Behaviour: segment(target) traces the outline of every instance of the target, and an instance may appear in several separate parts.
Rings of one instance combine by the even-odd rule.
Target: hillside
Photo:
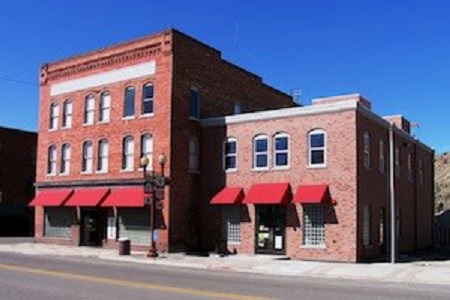
[[[436,155],[435,160],[435,208],[437,212],[443,209],[450,209],[450,153],[445,152],[444,154]]]

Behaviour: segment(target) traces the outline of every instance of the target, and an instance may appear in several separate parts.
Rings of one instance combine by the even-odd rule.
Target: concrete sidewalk
[[[0,244],[0,252],[9,252],[30,255],[81,257],[105,260],[178,267],[240,272],[275,275],[319,277],[375,281],[450,285],[450,260],[429,262],[421,261],[395,264],[383,263],[352,264],[348,263],[314,262],[281,259],[276,256],[254,255],[236,255],[225,257],[214,255],[207,257],[188,256],[183,254],[163,254],[156,259],[148,259],[144,252],[134,252],[129,256],[119,256],[117,250],[86,247],[65,246],[35,243],[19,243],[17,244]]]

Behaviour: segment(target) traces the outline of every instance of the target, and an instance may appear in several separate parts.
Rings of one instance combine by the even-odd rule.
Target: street
[[[176,268],[100,261],[90,258],[80,258],[28,256],[18,254],[0,253],[0,299],[34,299],[38,300],[61,299],[67,300],[76,299],[223,299],[343,299],[450,299],[450,287],[444,286],[370,282],[366,281],[349,281],[332,279],[300,278],[233,273],[228,271],[194,270],[183,268]]]

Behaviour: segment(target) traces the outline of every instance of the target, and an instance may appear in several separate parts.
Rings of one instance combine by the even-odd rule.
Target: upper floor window
[[[236,102],[234,106],[234,114],[241,114],[242,112],[242,106],[241,102]]]
[[[57,169],[57,151],[56,146],[53,145],[48,148],[48,154],[47,173],[49,175],[56,175]]]
[[[93,146],[91,141],[86,141],[83,143],[82,156],[82,172],[86,172],[87,173],[92,172],[93,160]]]
[[[111,99],[111,96],[109,92],[103,92],[100,97],[100,102],[99,121],[102,122],[109,122],[110,120]]]
[[[50,113],[50,120],[49,129],[54,130],[58,128],[59,111],[59,107],[57,103],[55,102],[51,104]]]
[[[423,184],[423,160],[420,158],[419,157],[418,164],[418,178],[419,184]]]
[[[195,137],[191,137],[189,141],[189,170],[192,171],[198,171],[199,169],[199,146],[198,139]]]
[[[237,140],[234,138],[227,138],[227,139],[224,143],[224,168],[226,171],[230,171],[237,170]]]
[[[93,95],[88,95],[85,100],[84,120],[84,124],[88,125],[92,125],[94,123],[95,103],[95,96]]]
[[[308,152],[309,160],[309,166],[316,166],[320,167],[326,165],[326,135],[324,130],[317,129],[312,131],[308,135],[308,142],[309,154]]]
[[[408,179],[411,183],[413,180],[413,168],[412,155],[409,153],[408,152],[407,159],[408,176]]]
[[[61,162],[60,173],[63,174],[69,174],[70,172],[71,152],[71,146],[68,144],[63,144],[61,154]]]
[[[124,108],[124,112],[123,116],[126,117],[134,116],[135,96],[135,88],[133,87],[127,87],[125,91]]]
[[[366,131],[363,136],[363,140],[364,162],[364,166],[368,169],[372,168],[371,167],[371,136]]]
[[[382,140],[380,140],[379,145],[379,168],[380,174],[384,174],[385,172],[385,167],[386,169],[385,162],[385,155],[384,151],[385,146],[384,145],[384,141]]]
[[[400,171],[401,173],[400,166],[400,151],[399,147],[396,147],[395,150],[394,158],[395,166],[395,175],[398,177],[400,177]]]
[[[198,88],[192,87],[190,91],[189,113],[189,117],[192,118],[198,119],[200,116],[200,97]]]
[[[73,109],[73,105],[71,100],[65,100],[63,104],[63,114],[62,127],[65,128],[71,128],[72,126],[72,119]]]
[[[108,170],[109,147],[108,140],[104,139],[103,139],[101,139],[98,143],[98,152],[97,167],[97,171],[100,172],[107,172]]]
[[[125,170],[130,171],[134,169],[134,141],[133,137],[130,136],[126,136],[123,140],[123,149],[122,154],[123,152],[122,161],[122,169]]]
[[[287,167],[289,164],[289,135],[285,133],[279,133],[274,136],[275,145],[274,146],[274,166],[277,167]]]
[[[267,136],[261,135],[254,137],[253,148],[254,148],[253,163],[253,167],[256,169],[267,168],[268,166],[268,140]]]
[[[141,136],[141,157],[147,157],[149,161],[149,163],[147,167],[150,170],[154,169],[153,168],[153,138],[150,134],[146,134]]]
[[[142,113],[143,114],[149,114],[153,113],[154,109],[154,88],[152,84],[147,84],[143,86]]]

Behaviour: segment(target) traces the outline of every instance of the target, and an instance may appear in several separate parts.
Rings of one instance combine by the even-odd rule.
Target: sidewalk
[[[85,247],[65,246],[35,243],[21,243],[17,244],[0,244],[0,252],[20,253],[27,255],[39,255],[96,258],[103,260],[178,267],[264,274],[276,275],[318,277],[391,282],[434,284],[441,284],[450,285],[450,260],[429,262],[421,261],[395,264],[383,263],[354,264],[346,263],[314,262],[281,259],[276,256],[254,255],[237,255],[225,257],[220,257],[214,254],[208,257],[187,256],[183,254],[164,254],[156,259],[148,259],[144,252],[134,252],[129,256],[119,256],[117,250]]]

